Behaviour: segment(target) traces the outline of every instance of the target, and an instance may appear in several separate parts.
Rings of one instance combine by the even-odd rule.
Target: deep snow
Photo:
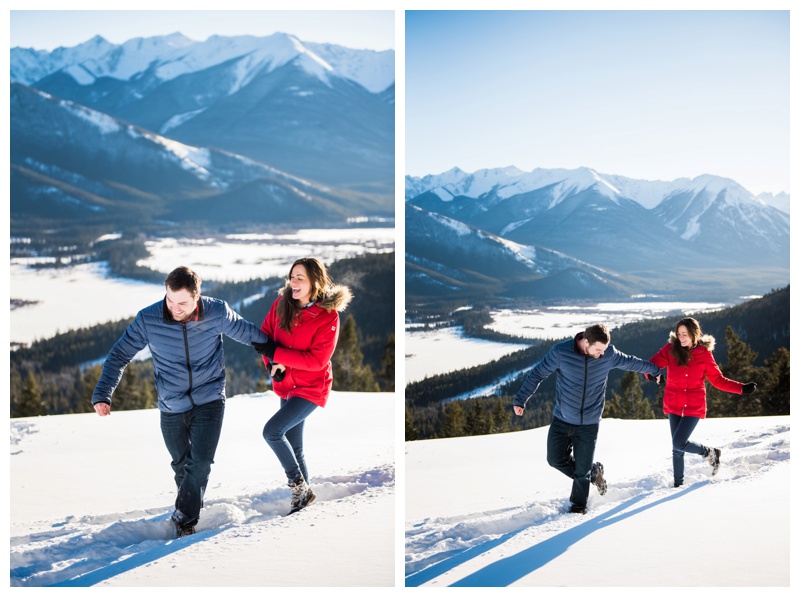
[[[405,448],[406,486],[405,566],[406,586],[515,586],[720,587],[789,586],[789,484],[790,418],[786,417],[707,419],[698,424],[692,439],[722,448],[722,468],[712,479],[709,465],[699,457],[686,454],[686,482],[682,488],[673,488],[668,421],[603,420],[595,457],[605,465],[608,492],[602,497],[591,487],[587,515],[565,514],[572,481],[547,465],[544,453],[548,427],[497,435],[407,442]]]
[[[312,413],[306,423],[305,446],[312,486],[319,497],[308,509],[287,518],[289,495],[284,472],[261,436],[263,425],[278,407],[278,398],[272,392],[228,398],[221,438],[195,536],[173,539],[168,519],[175,497],[169,456],[160,435],[158,410],[116,411],[103,419],[92,413],[11,420],[10,493],[10,586],[104,586],[239,587],[394,586],[397,561],[395,523],[395,395],[390,393],[333,393],[327,406]]]

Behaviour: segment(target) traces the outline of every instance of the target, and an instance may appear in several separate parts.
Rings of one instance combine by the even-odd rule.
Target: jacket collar
[[[579,346],[579,342],[583,339],[584,335],[584,332],[580,332],[574,337],[573,342],[573,349],[575,353],[582,355],[584,354],[581,350]]]

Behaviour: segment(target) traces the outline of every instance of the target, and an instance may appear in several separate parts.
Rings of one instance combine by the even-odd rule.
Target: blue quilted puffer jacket
[[[611,369],[620,369],[658,375],[658,369],[654,364],[620,352],[610,343],[603,355],[596,359],[581,353],[577,348],[577,341],[582,338],[582,333],[573,338],[557,344],[538,362],[534,365],[514,400],[513,405],[523,407],[542,382],[553,372],[557,372],[556,385],[556,403],[553,415],[568,424],[581,425],[597,424],[600,420],[603,412],[608,374]]]
[[[111,395],[121,379],[125,368],[140,350],[148,346],[152,355],[159,410],[172,413],[186,412],[194,406],[225,398],[225,368],[222,335],[227,336],[243,344],[267,342],[268,338],[258,327],[238,315],[222,300],[200,296],[198,321],[176,322],[167,309],[165,299],[140,311],[110,351],[105,361],[101,375],[92,396],[92,404],[100,402],[111,403]]]

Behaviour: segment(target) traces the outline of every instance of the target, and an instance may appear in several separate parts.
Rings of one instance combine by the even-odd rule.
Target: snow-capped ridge
[[[384,91],[394,83],[394,52],[390,50],[379,52],[364,50],[353,50],[331,44],[304,43],[295,36],[282,32],[263,37],[248,35],[230,37],[214,35],[202,42],[194,41],[177,32],[165,36],[143,37],[131,39],[119,45],[112,44],[98,36],[71,48],[59,48],[51,52],[15,48],[11,49],[11,79],[30,85],[50,74],[60,71],[72,77],[81,85],[88,85],[100,77],[111,77],[123,80],[130,80],[149,71],[165,82],[188,73],[197,72],[237,58],[248,58],[249,69],[260,70],[265,67],[273,70],[295,60],[300,67],[327,84],[329,75],[354,81],[373,93]]]
[[[787,214],[790,214],[790,196],[787,192],[772,193],[767,191],[756,196],[765,204],[775,208]]]
[[[616,187],[593,169],[584,167],[573,169],[535,169],[527,173],[513,165],[500,168],[482,169],[469,174],[457,167],[438,175],[428,175],[422,178],[406,177],[406,199],[412,198],[416,194],[427,191],[436,192],[444,201],[444,196],[463,196],[473,198],[478,198],[491,193],[502,199],[552,186],[552,201],[553,205],[570,196],[592,187],[615,202],[621,194]]]
[[[636,201],[648,209],[655,208],[668,197],[680,193],[688,193],[716,198],[721,196],[730,205],[756,203],[761,205],[766,204],[732,179],[710,174],[702,174],[692,179],[682,178],[671,181],[650,181],[600,173],[590,167],[581,167],[573,169],[556,168],[552,169],[536,168],[527,172],[512,166],[503,168],[483,169],[471,173],[455,168],[439,175],[427,175],[421,178],[406,176],[406,200],[424,192],[444,189],[448,195],[458,195],[477,199],[492,191],[502,199],[552,186],[552,206],[564,198],[593,187],[601,194],[616,202],[621,197]]]

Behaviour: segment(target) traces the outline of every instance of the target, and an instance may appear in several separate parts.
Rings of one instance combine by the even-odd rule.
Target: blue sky
[[[394,49],[394,11],[381,10],[371,11],[340,10],[336,11],[229,10],[198,11],[162,10],[46,10],[12,10],[10,14],[10,47],[32,47],[39,49],[52,50],[59,46],[72,47],[99,34],[112,43],[121,43],[135,37],[146,37],[180,32],[191,39],[203,41],[211,35],[240,35],[245,34],[264,36],[277,32],[293,34],[304,41],[340,44],[351,48],[381,50]]]
[[[416,176],[441,173],[455,166],[467,171],[513,165],[522,169],[590,167],[600,172],[653,180],[669,180],[709,173],[734,179],[753,193],[789,191],[789,11],[407,11],[405,27],[406,137],[406,173]]]

